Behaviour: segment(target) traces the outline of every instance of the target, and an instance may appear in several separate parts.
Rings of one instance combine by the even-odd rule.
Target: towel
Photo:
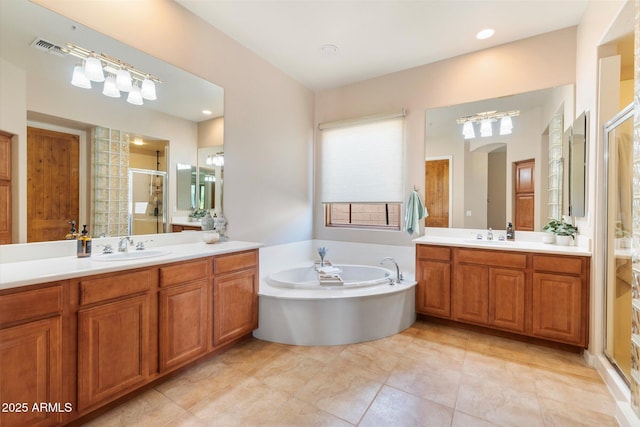
[[[406,208],[405,221],[405,230],[411,235],[419,232],[419,220],[423,219],[429,215],[426,208],[423,203],[417,191],[415,189],[409,197]]]
[[[331,274],[340,273],[341,271],[341,269],[337,267],[326,266],[324,267],[317,267],[316,270],[321,274]]]

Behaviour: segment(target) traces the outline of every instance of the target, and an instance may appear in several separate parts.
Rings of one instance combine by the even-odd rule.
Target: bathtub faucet
[[[401,281],[403,277],[401,272],[400,271],[398,264],[393,257],[385,257],[380,261],[380,265],[383,265],[384,262],[388,260],[392,261],[394,263],[396,270],[396,280],[391,283],[392,284],[400,284]]]

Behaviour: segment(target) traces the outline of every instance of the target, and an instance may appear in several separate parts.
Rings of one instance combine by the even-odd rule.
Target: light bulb
[[[91,56],[85,59],[84,71],[87,78],[92,81],[101,82],[105,81],[105,78],[101,62],[96,56]]]
[[[91,82],[86,76],[82,65],[76,65],[74,68],[72,77],[71,84],[77,87],[88,89],[92,88],[91,87]]]
[[[510,116],[506,116],[501,119],[500,124],[500,132],[499,130],[500,135],[507,135],[512,133],[513,126],[511,117]]]
[[[485,119],[481,121],[480,133],[481,137],[488,137],[492,136],[492,119]]]
[[[475,138],[475,133],[473,125],[473,123],[469,121],[463,124],[463,133],[464,139],[468,139]]]
[[[119,91],[128,92],[132,90],[132,80],[130,72],[126,69],[122,68],[117,71],[116,78],[116,85]]]
[[[156,91],[155,84],[153,81],[148,78],[145,78],[142,83],[141,91],[142,95],[143,98],[149,100],[155,100],[157,99],[156,95]]]
[[[120,93],[116,85],[116,79],[113,75],[109,75],[104,81],[103,94],[104,95],[109,97],[118,98],[120,97]]]
[[[143,105],[143,98],[141,93],[141,89],[139,88],[137,84],[134,84],[132,88],[129,92],[127,99],[127,103],[128,102],[134,105]]]

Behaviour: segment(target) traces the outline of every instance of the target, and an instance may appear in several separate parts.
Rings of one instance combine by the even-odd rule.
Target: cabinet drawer
[[[129,273],[113,275],[90,280],[82,280],[80,283],[80,304],[85,305],[129,295],[149,290],[151,281],[151,274],[153,270],[147,270]]]
[[[527,255],[523,254],[508,252],[504,252],[499,250],[493,251],[476,250],[458,249],[458,262],[463,263],[477,264],[491,266],[525,269],[527,265]]]
[[[579,257],[546,256],[535,255],[533,259],[533,268],[537,271],[543,271],[561,273],[575,275],[582,275],[583,259]]]
[[[418,258],[421,259],[426,259],[446,261],[451,261],[451,249],[447,247],[425,245],[417,244]]]
[[[220,274],[244,269],[254,267],[257,265],[258,259],[257,251],[254,250],[226,255],[222,255],[214,257],[214,274]]]
[[[39,318],[47,315],[60,313],[62,310],[62,298],[63,292],[62,285],[58,285],[49,287],[26,291],[0,296],[0,326],[11,323]]]
[[[195,280],[206,278],[209,274],[209,268],[208,267],[211,261],[210,257],[200,260],[181,263],[160,268],[160,286],[164,287],[176,284],[189,282]]]

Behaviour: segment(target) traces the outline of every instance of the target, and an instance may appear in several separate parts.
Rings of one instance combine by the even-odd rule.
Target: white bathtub
[[[396,273],[376,266],[356,265],[335,265],[341,270],[340,275],[344,281],[344,285],[321,285],[311,262],[305,266],[281,270],[267,275],[260,283],[259,302],[259,328],[252,334],[258,339],[292,345],[320,346],[325,345],[340,345],[379,339],[398,333],[415,323],[415,281],[411,278],[398,284],[390,284]]]
[[[327,283],[320,281],[318,271],[315,266],[302,267],[289,269],[276,272],[269,275],[266,280],[271,286],[284,288],[301,289],[332,289],[339,286],[343,289],[373,286],[381,284],[385,284],[389,285],[395,276],[390,270],[381,267],[362,265],[336,265],[329,268],[342,279],[343,284],[333,283]]]

